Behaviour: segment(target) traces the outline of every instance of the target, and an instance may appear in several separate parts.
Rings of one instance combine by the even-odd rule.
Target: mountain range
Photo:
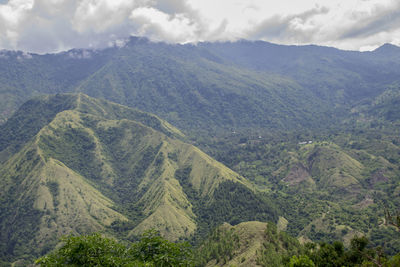
[[[146,229],[154,228],[171,241],[187,240],[196,245],[203,242],[212,229],[226,223],[220,228],[233,229],[259,245],[264,241],[253,237],[255,232],[262,232],[270,220],[302,242],[342,240],[347,244],[354,235],[365,235],[391,255],[398,253],[400,237],[393,227],[386,226],[384,209],[396,210],[400,203],[400,65],[400,47],[388,44],[370,52],[343,51],[334,48],[314,46],[287,46],[258,41],[245,41],[178,45],[152,42],[144,38],[132,37],[125,46],[98,50],[72,50],[55,54],[38,55],[17,51],[0,51],[0,185],[3,189],[0,193],[0,256],[2,262],[29,261],[52,250],[62,235],[98,232],[123,240],[134,240]],[[256,249],[240,243],[238,256],[231,262],[237,264],[243,257],[254,263]]]
[[[40,55],[8,51],[0,51],[0,71],[1,120],[5,120],[24,102],[36,95],[52,93],[81,92],[93,97],[102,98],[158,115],[181,129],[195,131],[201,130],[214,131],[222,129],[261,128],[291,129],[323,127],[342,122],[365,105],[374,103],[379,98],[384,98],[388,90],[398,91],[400,48],[387,44],[371,52],[344,51],[333,48],[314,46],[283,46],[260,41],[255,42],[247,41],[177,45],[151,42],[144,38],[132,37],[124,47],[114,47],[103,50],[80,50],[76,49],[61,53]],[[368,115],[377,113],[375,109],[365,111]]]

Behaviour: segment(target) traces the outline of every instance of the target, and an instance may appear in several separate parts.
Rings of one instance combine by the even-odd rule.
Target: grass
[[[29,230],[34,237],[26,244],[33,248],[35,255],[46,252],[48,248],[55,244],[59,236],[71,233],[78,234],[99,231],[125,238],[138,235],[147,229],[156,228],[166,237],[171,240],[193,237],[199,229],[197,213],[193,209],[193,199],[189,198],[186,190],[175,176],[177,170],[188,165],[193,166],[187,186],[198,193],[199,199],[207,199],[207,205],[214,201],[215,191],[220,188],[220,184],[229,181],[254,190],[244,178],[210,157],[197,148],[182,141],[184,137],[180,131],[153,115],[79,94],[77,97],[66,95],[70,107],[56,112],[50,121],[37,131],[29,143],[2,165],[2,187],[15,193],[12,198],[26,209],[39,212],[35,224],[36,228]],[[32,201],[31,206],[19,199],[29,196]],[[25,225],[19,226],[22,232],[33,222],[29,221]],[[18,212],[12,216],[18,218],[22,215]],[[9,221],[10,217],[4,217],[2,222]],[[51,102],[53,97],[47,97],[46,101]],[[62,96],[58,96],[59,103]]]

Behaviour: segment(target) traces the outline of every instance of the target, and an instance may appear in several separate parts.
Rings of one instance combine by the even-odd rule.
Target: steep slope
[[[374,128],[378,128],[384,125],[387,127],[392,127],[396,129],[400,122],[400,112],[399,108],[400,98],[400,88],[397,82],[393,84],[388,86],[387,86],[386,90],[381,94],[375,98],[370,100],[371,101],[363,102],[356,106],[352,110],[352,116],[355,121],[360,124],[365,124],[369,125]]]
[[[306,145],[299,152],[306,156],[305,161],[307,168],[319,191],[326,191],[337,197],[349,197],[355,193],[360,193],[361,187],[361,183],[363,179],[361,173],[364,167],[361,163],[347,154],[335,144],[323,143],[319,144]]]
[[[94,97],[102,97],[126,105],[154,113],[187,130],[208,128],[209,129],[219,128],[223,125],[230,127],[242,127],[267,125],[280,128],[285,128],[299,126],[301,122],[306,124],[310,123],[303,117],[315,117],[315,120],[320,119],[321,110],[325,111],[325,106],[313,100],[313,96],[293,81],[282,76],[265,73],[261,74],[241,68],[231,66],[216,55],[192,45],[169,45],[162,43],[153,43],[145,39],[132,38],[124,48],[112,48],[100,51],[82,50],[74,50],[57,54],[43,55],[25,54],[21,52],[2,51],[0,58],[0,93],[1,97],[0,122],[8,118],[18,106],[33,96],[42,94],[66,92],[83,92]],[[284,106],[286,101],[290,101],[291,107]]]
[[[31,101],[2,127],[1,136],[4,146],[1,152],[3,158],[0,168],[0,184],[4,190],[0,193],[2,258],[9,260],[19,257],[42,254],[56,242],[58,236],[68,233],[82,233],[100,230],[119,237],[133,237],[148,228],[156,228],[169,239],[190,238],[196,234],[206,232],[213,226],[224,221],[235,222],[257,218],[276,220],[275,210],[257,195],[245,179],[193,146],[182,142],[183,135],[174,127],[153,115],[80,94],[76,95],[58,95]],[[32,127],[29,132],[21,130],[20,122],[27,121],[22,114],[27,110],[33,111],[28,116],[33,123],[41,112],[49,115],[47,120],[40,120],[42,128]],[[16,142],[6,145],[8,132],[14,132]],[[54,111],[53,101],[62,102],[70,103]],[[228,192],[234,201],[218,198]],[[239,216],[234,216],[234,210],[248,210]],[[257,209],[258,213],[249,211],[248,206]],[[221,207],[221,211],[214,211],[214,206]],[[33,107],[40,107],[38,114]]]
[[[253,42],[247,41],[177,45],[151,42],[146,39],[132,37],[124,47],[101,50],[73,50],[57,54],[38,55],[7,51],[0,51],[0,122],[9,118],[19,105],[33,96],[42,94],[66,92],[83,92],[93,97],[99,97],[154,113],[187,131],[251,128],[274,129],[324,128],[347,119],[352,109],[363,103],[371,103],[390,86],[399,82],[398,60],[400,48],[387,46],[372,52],[343,51],[332,48],[313,46],[287,46],[271,44],[266,42]]]
[[[33,141],[3,165],[0,172],[2,191],[0,196],[1,210],[0,222],[1,232],[1,259],[11,260],[16,256],[29,259],[32,255],[45,253],[57,243],[56,237],[71,233],[84,233],[90,231],[102,231],[115,220],[127,220],[124,216],[112,209],[114,203],[94,188],[80,175],[73,171],[57,160],[52,159],[44,160],[37,145]]]
[[[284,232],[278,227],[272,223],[265,223],[257,221],[244,222],[234,226],[226,223],[214,230],[197,250],[197,265],[215,266],[285,266],[289,263],[290,257],[301,253],[303,249],[298,240],[290,236]]]
[[[72,91],[81,81],[85,79],[107,62],[112,53],[112,48],[101,52],[82,50],[71,50],[64,53],[40,55],[26,53],[19,51],[0,51],[0,123],[11,116],[18,108],[22,104],[34,96],[44,94],[52,94]]]
[[[201,129],[208,129],[232,127],[266,126],[280,128],[291,128],[310,123],[306,118],[313,117],[315,121],[321,121],[321,114],[327,109],[319,101],[313,100],[314,96],[302,88],[294,81],[279,75],[259,73],[227,64],[217,55],[210,54],[207,50],[198,48],[194,46],[168,45],[160,43],[154,43],[132,39],[128,45],[120,50],[106,65],[83,82],[74,90],[96,97],[103,97],[122,104],[139,108],[159,115],[174,124],[186,130]]]
[[[302,46],[278,45],[261,41],[254,42],[243,40],[238,42],[218,43],[205,43],[201,46],[237,65],[260,71],[266,71],[276,73],[290,77],[316,94],[319,98],[328,100],[328,103],[344,107],[349,104],[371,97],[375,97],[384,91],[386,86],[398,80],[398,60],[400,56],[400,48],[392,45],[385,45],[372,52],[343,51],[335,48],[310,45]]]

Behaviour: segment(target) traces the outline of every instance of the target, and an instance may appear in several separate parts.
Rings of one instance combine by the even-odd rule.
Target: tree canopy
[[[35,263],[45,267],[64,266],[105,266],[109,267],[128,266],[147,266],[145,267],[158,266],[168,267],[177,266],[192,266],[192,255],[188,244],[184,243],[174,243],[164,239],[156,230],[149,230],[144,233],[139,241],[134,243],[129,246],[122,244],[113,239],[102,236],[98,233],[94,233],[89,235],[62,237],[63,245],[59,248],[47,255],[38,259]]]

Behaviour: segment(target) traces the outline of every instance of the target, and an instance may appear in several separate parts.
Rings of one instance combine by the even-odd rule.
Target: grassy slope
[[[193,146],[178,140],[184,136],[174,127],[152,115],[118,105],[90,98],[84,95],[78,95],[72,108],[62,109],[54,116],[49,116],[53,119],[38,131],[34,129],[24,136],[22,148],[1,164],[1,186],[6,189],[0,196],[2,212],[1,220],[3,244],[13,244],[2,247],[3,257],[10,258],[34,255],[46,252],[60,235],[68,233],[81,233],[95,231],[103,231],[120,236],[135,235],[149,228],[156,228],[169,239],[187,238],[193,235],[198,228],[199,214],[203,214],[202,210],[215,202],[215,192],[223,190],[219,184],[232,181],[232,187],[254,194],[252,187],[245,179]],[[192,168],[184,182],[176,177],[177,171],[188,167]],[[18,120],[10,119],[3,127],[11,129],[18,129]],[[206,231],[211,219],[204,219],[201,228]],[[13,228],[6,230],[7,225],[16,220],[20,222]],[[45,101],[49,102],[64,96],[52,96]],[[35,214],[28,219],[23,217],[24,212]],[[30,231],[29,242],[24,237],[25,231]],[[71,95],[64,95],[65,99],[71,99]],[[28,116],[35,117],[33,113]]]
[[[6,256],[11,258],[17,255],[20,257],[24,255],[30,256],[39,253],[44,253],[54,245],[57,238],[62,235],[71,233],[78,234],[86,232],[103,230],[115,220],[126,220],[126,218],[112,209],[113,202],[94,188],[80,175],[70,169],[60,162],[50,158],[45,160],[36,142],[30,142],[1,167],[1,185],[4,189],[1,195],[1,206],[3,211],[1,221],[2,243],[6,246],[2,248],[2,254],[7,250]]]
[[[298,160],[302,162],[307,179],[311,179],[315,185],[311,191],[316,199],[329,200],[321,203],[324,208],[299,233],[312,239],[323,237],[320,233],[331,233],[331,237],[343,237],[346,243],[353,235],[362,233],[367,234],[381,228],[380,224],[382,213],[376,214],[377,210],[391,193],[389,188],[395,186],[398,182],[395,165],[376,155],[377,151],[371,151],[348,149],[329,142],[316,142],[311,145],[304,145],[298,151]],[[300,178],[305,176],[302,172],[291,172],[282,180],[289,183],[289,192],[310,192],[310,187],[306,187],[308,180]],[[392,201],[396,201],[395,195]],[[366,225],[359,222],[367,222]],[[297,180],[301,182],[292,183]]]
[[[103,113],[102,118],[96,115],[86,114],[74,110],[61,112],[46,128],[49,132],[42,131],[40,144],[44,147],[48,157],[60,160],[78,172],[82,173],[94,183],[101,184],[99,188],[106,191],[116,202],[123,203],[129,192],[138,201],[137,206],[143,207],[143,212],[147,218],[134,229],[132,233],[137,233],[146,228],[157,228],[172,240],[182,236],[190,236],[196,228],[195,216],[191,210],[190,204],[174,176],[177,169],[187,163],[197,167],[193,169],[193,187],[205,195],[211,194],[215,186],[225,179],[237,181],[238,175],[216,162],[194,147],[172,139],[159,132],[140,123],[126,119],[118,120],[108,120],[103,117],[116,117],[103,110],[97,113]],[[168,154],[177,154],[177,161],[168,158]],[[135,180],[134,184],[127,179],[130,175]],[[149,150],[153,150],[146,159],[144,156]],[[91,166],[81,165],[81,161],[85,161]],[[203,188],[196,188],[199,183],[203,184]],[[132,192],[125,191],[123,187],[128,187]],[[144,191],[139,194],[134,191],[138,189]],[[221,177],[211,181],[209,177]],[[171,135],[180,132],[174,129]],[[83,104],[78,104],[79,111]],[[82,135],[81,141],[76,137]],[[79,149],[75,144],[82,145]],[[164,124],[159,124],[160,130]],[[137,165],[132,168],[128,165]],[[173,129],[170,125],[167,129]],[[81,159],[84,155],[87,159]]]

